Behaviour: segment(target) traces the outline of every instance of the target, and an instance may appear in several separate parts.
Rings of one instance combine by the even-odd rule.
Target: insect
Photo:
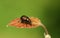
[[[21,21],[21,23],[25,23],[26,25],[29,24],[31,25],[32,22],[31,22],[30,18],[24,15],[20,17]]]

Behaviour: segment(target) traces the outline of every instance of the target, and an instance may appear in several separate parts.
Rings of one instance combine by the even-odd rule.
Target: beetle
[[[21,23],[23,23],[31,25],[32,23],[29,17],[25,15],[24,15],[20,17],[21,21]]]

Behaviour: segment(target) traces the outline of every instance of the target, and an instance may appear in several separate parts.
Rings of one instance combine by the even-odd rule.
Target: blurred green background
[[[41,27],[28,29],[27,28],[23,29],[19,28],[20,29],[13,27],[9,27],[7,28],[6,26],[9,22],[17,17],[21,17],[19,16],[24,15],[31,16],[39,18],[42,22],[47,28],[49,32],[52,37],[53,38],[60,38],[60,33],[59,35],[60,31],[60,15],[59,11],[58,0],[0,0],[0,38],[44,38],[44,34],[43,36],[44,32],[44,31]]]

